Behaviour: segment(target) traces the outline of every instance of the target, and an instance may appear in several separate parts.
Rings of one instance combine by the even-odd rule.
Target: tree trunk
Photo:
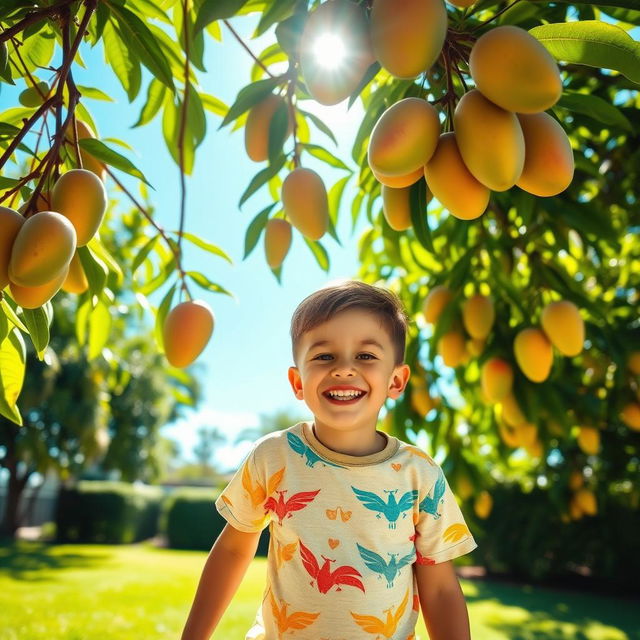
[[[21,477],[18,472],[18,462],[15,451],[15,443],[10,441],[7,447],[7,453],[3,461],[3,465],[9,472],[9,476],[6,499],[5,510],[0,527],[0,535],[15,538],[16,531],[20,525],[18,510],[21,496],[31,472],[27,471]]]

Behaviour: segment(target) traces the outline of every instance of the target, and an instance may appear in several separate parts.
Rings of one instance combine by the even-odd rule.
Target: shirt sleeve
[[[230,481],[215,501],[216,508],[222,517],[234,528],[244,532],[258,532],[266,527],[270,519],[269,513],[265,512],[264,505],[267,498],[265,491],[265,484],[258,471],[255,462],[256,448],[254,447]]]
[[[470,552],[478,547],[465,522],[461,511],[451,490],[441,468],[437,466],[437,476],[433,484],[424,495],[420,491],[419,500],[419,508],[415,544],[418,564],[436,564],[447,561]]]

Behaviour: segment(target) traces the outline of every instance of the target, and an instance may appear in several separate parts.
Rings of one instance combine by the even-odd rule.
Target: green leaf
[[[205,109],[217,115],[224,117],[229,111],[229,107],[223,102],[219,99],[212,95],[204,93],[200,93],[201,100],[203,105]]]
[[[155,116],[164,102],[165,96],[167,89],[160,81],[155,78],[153,78],[149,85],[147,95],[147,100],[140,113],[138,120],[133,126],[133,128],[144,125],[151,121]]]
[[[361,80],[356,88],[352,93],[349,99],[348,108],[350,108],[360,95],[362,91],[377,74],[380,71],[381,67],[380,63],[376,61],[377,62],[372,63],[363,76]]]
[[[596,20],[542,25],[532,29],[528,32],[538,39],[557,60],[618,71],[634,82],[640,84],[640,43],[636,42],[622,28]]]
[[[272,92],[275,87],[283,82],[282,77],[276,77],[257,81],[248,85],[241,89],[222,122],[220,128],[228,124],[233,121],[263,99]]]
[[[153,188],[139,169],[125,157],[106,145],[103,141],[97,139],[85,138],[78,141],[80,147],[99,160],[141,180],[150,187]]]
[[[103,348],[108,342],[112,321],[112,317],[109,309],[101,300],[90,313],[88,319],[88,357],[90,361],[101,354]]]
[[[165,294],[156,312],[156,317],[154,331],[156,341],[163,353],[164,351],[164,343],[163,332],[164,322],[171,306],[177,283],[174,283]]]
[[[560,99],[554,107],[562,107],[566,109],[570,112],[575,112],[584,114],[604,124],[609,125],[618,126],[627,131],[632,131],[632,125],[623,113],[616,107],[609,102],[597,96],[590,94],[580,93],[572,91],[564,91]]]
[[[351,174],[344,177],[334,184],[329,191],[328,196],[329,212],[330,218],[334,225],[337,223],[340,204],[346,184],[351,179]]]
[[[151,280],[141,287],[139,287],[140,292],[146,295],[148,295],[163,285],[166,281],[173,273],[176,267],[176,259],[173,253],[161,268],[158,274]]]
[[[267,9],[263,12],[258,25],[252,37],[254,38],[259,36],[268,30],[272,25],[289,17],[293,12],[298,0],[274,0],[267,5]]]
[[[304,240],[307,245],[311,250],[315,258],[321,269],[328,273],[330,264],[328,254],[325,248],[321,245],[319,241],[311,240],[305,236],[302,236]]]
[[[321,146],[308,143],[303,145],[304,150],[305,150],[315,157],[328,164],[331,166],[348,171],[352,174],[352,171],[345,163]]]
[[[26,365],[26,349],[24,341],[18,329],[13,329],[0,345],[0,412],[4,417],[21,426],[23,422],[17,406],[17,400],[23,387]]]
[[[3,312],[0,316],[0,344],[4,341],[8,334],[9,330],[9,323],[6,315]]]
[[[213,21],[230,18],[236,15],[238,12],[248,0],[204,0],[199,10],[194,29],[196,31],[201,30]]]
[[[118,285],[122,285],[124,279],[124,275],[120,266],[115,259],[104,246],[100,241],[97,233],[90,241],[87,246],[91,249],[92,254],[94,255],[107,266],[108,271],[113,272],[116,276]]]
[[[410,204],[412,225],[417,239],[423,247],[433,253],[435,253],[435,249],[433,245],[431,231],[428,224],[427,203],[427,189],[426,182],[422,179],[410,187]]]
[[[127,94],[129,102],[132,102],[139,93],[141,82],[141,74],[140,63],[136,55],[123,41],[115,26],[109,20],[105,25],[103,35],[103,45],[105,53],[106,62],[113,70]]]
[[[199,272],[193,271],[189,271],[185,273],[197,284],[208,291],[212,291],[218,293],[223,293],[235,299],[234,295],[226,289],[220,285],[211,281],[203,274]]]
[[[337,145],[337,141],[334,135],[329,127],[319,118],[313,114],[309,112],[304,111],[301,109],[297,108],[297,112],[306,118],[307,118],[322,132],[326,135]]]
[[[161,8],[157,6],[158,3],[151,0],[127,0],[126,5],[132,10],[142,17],[147,17],[156,18],[167,24],[172,24],[168,16]]]
[[[91,87],[81,86],[83,85],[76,85],[81,94],[82,98],[87,98],[104,101],[114,102],[114,99],[99,89]]]
[[[239,204],[240,208],[247,199],[281,170],[285,163],[286,159],[285,155],[281,153],[281,155],[274,164],[271,164],[257,173],[251,181],[249,185],[241,197]]]
[[[23,309],[22,315],[29,332],[29,334],[40,361],[44,359],[44,353],[50,339],[49,324],[46,310],[42,307],[34,309]]]
[[[14,187],[21,182],[19,179],[11,178],[0,176],[0,190],[6,190],[10,189]]]
[[[269,163],[273,163],[277,161],[278,157],[283,151],[283,147],[287,136],[287,132],[289,121],[288,105],[286,101],[279,104],[271,119],[269,126],[268,141],[268,157]]]
[[[88,281],[90,292],[94,295],[99,296],[103,290],[105,285],[108,272],[106,265],[100,259],[93,255],[92,251],[86,245],[77,249],[78,254],[84,271]]]
[[[198,93],[189,82],[188,87],[187,118],[185,136],[191,135],[193,141],[194,149],[198,147],[203,140],[206,134],[206,119],[202,102]]]
[[[137,270],[144,261],[157,242],[162,235],[158,233],[158,234],[151,238],[144,244],[142,248],[137,254],[131,266],[131,275],[135,274]]]
[[[4,297],[0,301],[0,307],[4,312],[8,320],[10,320],[13,325],[18,328],[23,332],[28,333],[28,329],[20,319],[13,308]]]
[[[226,252],[216,245],[208,242],[191,233],[183,232],[182,236],[201,248],[215,255],[217,255],[225,259],[231,264],[233,264],[232,260]],[[179,237],[179,231],[173,231],[172,233]]]
[[[243,260],[247,258],[254,249],[269,218],[270,213],[277,203],[274,202],[259,212],[254,218],[247,229],[245,237],[245,250]]]

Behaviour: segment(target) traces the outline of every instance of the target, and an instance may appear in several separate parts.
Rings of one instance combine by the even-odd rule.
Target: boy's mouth
[[[361,392],[349,393],[342,395],[333,395],[328,392],[326,392],[323,394],[331,403],[336,404],[348,405],[357,403],[360,399],[366,395],[366,392]]]

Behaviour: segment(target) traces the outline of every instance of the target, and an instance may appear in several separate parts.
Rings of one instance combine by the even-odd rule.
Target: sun
[[[342,39],[336,35],[331,33],[325,33],[317,38],[314,43],[312,49],[318,64],[323,67],[329,69],[336,69],[341,66],[346,56],[346,48]]]

